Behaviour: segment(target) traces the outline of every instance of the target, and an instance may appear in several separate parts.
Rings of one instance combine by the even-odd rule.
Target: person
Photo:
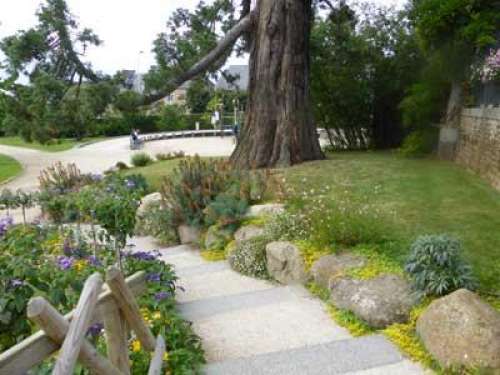
[[[132,129],[131,134],[131,139],[133,144],[135,145],[137,143],[138,137],[135,129]]]

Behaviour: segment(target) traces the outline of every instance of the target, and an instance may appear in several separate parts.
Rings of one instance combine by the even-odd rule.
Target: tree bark
[[[451,90],[448,102],[446,116],[445,121],[445,125],[449,127],[457,128],[459,127],[461,110],[462,110],[463,100],[463,87],[461,83],[457,81],[452,82]]]
[[[305,161],[323,158],[316,130],[313,122],[310,108],[309,79],[309,39],[311,23],[311,0],[258,0],[255,12],[256,23],[251,50],[249,96],[245,124],[241,132],[240,142],[231,158],[232,162],[241,167],[264,167],[287,166]]]

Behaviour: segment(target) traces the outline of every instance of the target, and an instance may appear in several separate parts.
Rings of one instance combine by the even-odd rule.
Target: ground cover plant
[[[409,255],[411,243],[419,236],[425,234],[446,233],[459,239],[463,245],[463,257],[472,267],[473,274],[479,283],[478,287],[481,292],[497,295],[500,288],[500,280],[497,276],[500,272],[500,233],[499,229],[500,225],[500,194],[479,178],[455,165],[430,159],[407,159],[390,152],[356,152],[330,154],[329,160],[310,163],[284,170],[283,175],[288,186],[295,187],[298,191],[313,196],[323,195],[328,202],[336,202],[348,196],[350,201],[358,202],[357,207],[361,208],[365,204],[369,209],[366,216],[373,222],[373,216],[378,215],[386,221],[388,225],[378,220],[371,229],[378,232],[370,234],[385,238],[383,246],[379,246],[381,252],[403,265]]]
[[[16,176],[21,173],[22,169],[21,164],[14,159],[5,155],[0,155],[0,184]]]

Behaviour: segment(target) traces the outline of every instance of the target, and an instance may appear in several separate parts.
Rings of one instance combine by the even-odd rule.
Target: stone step
[[[203,344],[208,362],[221,361],[253,356],[259,354],[274,352],[345,339],[351,337],[346,330],[334,324],[319,300],[310,297],[303,287],[275,286],[269,289],[244,293],[205,298],[180,304],[179,309],[183,317],[193,322],[193,329],[203,340]]]
[[[207,364],[204,369],[204,374],[223,375],[227,374],[250,375],[295,375],[362,374],[362,375],[391,374],[389,371],[405,370],[397,374],[404,375],[418,374],[415,369],[406,362],[393,345],[382,336],[373,335],[360,338],[334,341],[320,344],[258,355],[248,358],[242,358]]]
[[[403,360],[403,361],[392,364],[359,371],[351,372],[346,373],[346,375],[419,375],[428,374],[428,375],[435,374],[430,370],[425,370],[420,366],[408,360]]]
[[[241,275],[235,272],[228,267],[220,266],[210,266],[206,263],[202,263],[191,267],[175,268],[180,276],[179,283],[185,290],[177,295],[178,302],[183,303],[206,299],[215,297],[230,296],[273,288],[276,286],[269,282],[255,279]],[[190,276],[183,277],[182,272],[187,272]],[[199,273],[195,273],[196,268],[192,267],[198,267]],[[178,258],[174,264],[179,265]]]

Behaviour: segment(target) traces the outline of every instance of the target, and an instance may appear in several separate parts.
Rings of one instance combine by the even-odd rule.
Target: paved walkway
[[[387,375],[415,375],[425,373],[420,367],[405,359],[389,341],[379,334],[355,339],[344,329],[336,325],[327,314],[322,303],[311,295],[301,286],[284,286],[243,276],[231,270],[226,262],[206,262],[199,255],[197,250],[188,246],[180,246],[161,250],[163,260],[173,265],[186,292],[178,291],[179,310],[185,318],[193,322],[193,328],[202,339],[208,363],[204,369],[207,374],[236,374],[240,375],[277,374],[325,375],[330,374]],[[137,238],[133,241],[139,250],[152,250],[157,248],[150,238]]]
[[[14,189],[22,188],[28,190],[34,190],[37,186],[37,179],[41,170],[59,161],[65,163],[75,163],[84,173],[101,173],[113,166],[120,160],[130,165],[131,156],[135,153],[144,152],[154,157],[158,153],[166,153],[178,151],[184,151],[187,155],[214,156],[226,156],[230,155],[235,146],[233,137],[211,137],[183,138],[150,142],[146,143],[144,149],[133,151],[129,148],[129,137],[119,137],[110,140],[93,143],[83,147],[78,147],[67,151],[52,153],[24,148],[0,145],[0,153],[13,157],[23,165],[24,169],[22,174],[17,178],[2,186]]]

